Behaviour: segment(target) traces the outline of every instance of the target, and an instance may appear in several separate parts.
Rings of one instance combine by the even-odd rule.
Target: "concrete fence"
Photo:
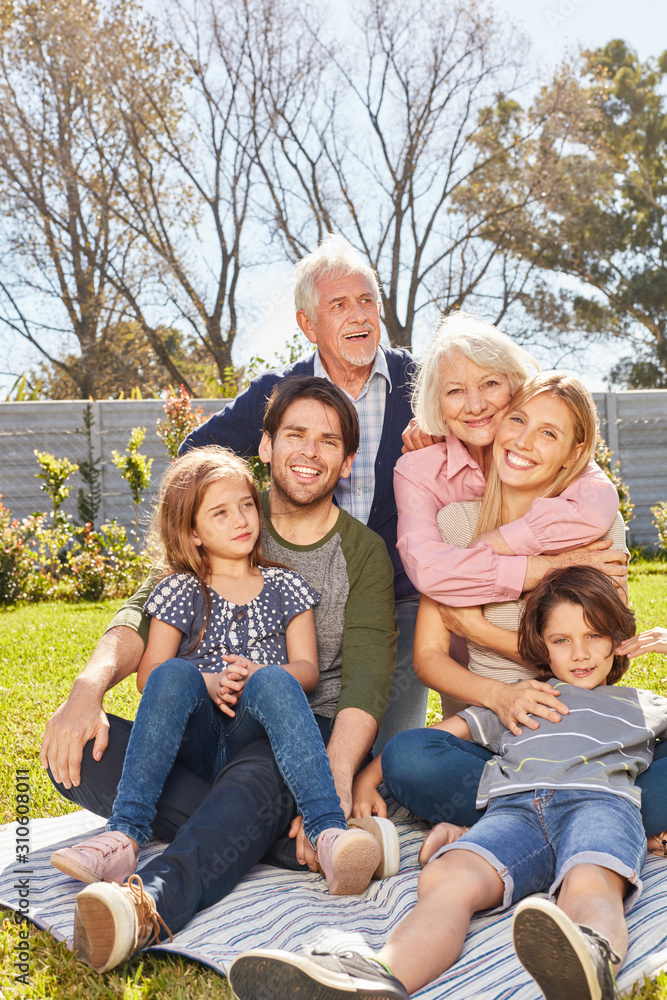
[[[649,507],[661,500],[667,500],[667,389],[595,394],[603,435],[616,460],[620,461],[622,477],[627,484],[635,507],[635,518],[630,525],[630,544],[655,547],[658,542]],[[34,477],[39,470],[34,454],[35,450],[49,452],[77,463],[88,458],[88,444],[83,418],[85,403],[80,400],[0,403],[0,490],[3,504],[18,518],[49,509],[50,501],[39,489],[40,481]],[[130,490],[111,461],[112,450],[124,453],[132,427],[141,426],[148,432],[140,452],[154,458],[152,469],[153,482],[146,498],[147,502],[170,458],[155,431],[157,420],[164,417],[162,402],[158,400],[92,402],[94,455],[101,458],[102,503],[97,523],[114,518],[129,528],[133,523],[134,508]],[[74,488],[63,508],[76,516],[76,496],[82,481],[77,473],[70,481]],[[207,416],[226,405],[225,399],[193,401]],[[150,512],[150,502],[142,503],[142,515],[145,520]]]

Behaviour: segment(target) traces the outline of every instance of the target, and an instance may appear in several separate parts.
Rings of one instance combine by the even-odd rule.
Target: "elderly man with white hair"
[[[397,513],[393,488],[393,470],[402,450],[402,433],[412,417],[410,401],[413,359],[409,351],[381,346],[380,293],[376,273],[342,235],[331,235],[296,264],[294,293],[297,324],[316,349],[312,355],[285,368],[260,374],[232,403],[215,414],[184,441],[183,449],[210,444],[223,445],[246,457],[257,454],[266,402],[276,382],[291,376],[319,376],[330,380],[345,392],[359,414],[361,441],[348,479],[341,479],[334,494],[336,503],[381,536],[385,542],[394,567],[399,639],[391,699],[374,749],[377,753],[394,734],[425,724],[428,690],[414,677],[412,655],[418,596],[405,571],[396,548]],[[317,464],[304,454],[298,466],[292,466],[292,476],[306,480],[318,475]]]

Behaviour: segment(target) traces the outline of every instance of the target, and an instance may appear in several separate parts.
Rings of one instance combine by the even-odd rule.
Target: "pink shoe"
[[[74,847],[60,849],[51,855],[50,862],[56,868],[71,877],[87,883],[95,883],[100,881],[123,883],[136,871],[137,863],[134,841],[127,835],[118,831],[107,831]]]
[[[339,895],[357,895],[365,892],[381,858],[380,846],[371,833],[361,829],[350,829],[346,830],[331,828],[321,832],[317,842],[318,862],[327,881],[330,894]]]
[[[435,825],[427,835],[422,845],[419,855],[419,861],[420,865],[424,866],[440,848],[452,843],[458,839],[471,828],[444,822]]]

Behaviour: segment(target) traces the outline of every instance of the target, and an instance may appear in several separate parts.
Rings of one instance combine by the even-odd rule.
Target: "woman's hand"
[[[444,626],[450,632],[475,642],[475,637],[481,632],[487,623],[480,606],[460,607],[452,607],[440,604],[439,609],[440,616]]]
[[[667,654],[667,628],[661,627],[654,627],[654,628],[641,633],[624,641],[616,648],[615,652],[621,655],[626,655],[631,659],[649,652],[653,652]]]
[[[499,718],[502,723],[515,735],[519,735],[523,732],[521,725],[534,730],[540,727],[534,715],[554,722],[560,722],[562,716],[568,713],[567,706],[559,703],[559,693],[546,683],[533,680],[529,680],[511,684],[497,682],[487,705]]]

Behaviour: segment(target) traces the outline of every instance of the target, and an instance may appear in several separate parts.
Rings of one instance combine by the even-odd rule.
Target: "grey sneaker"
[[[531,897],[521,901],[515,911],[512,924],[513,944],[519,961],[539,986],[547,1000],[613,1000],[617,995],[612,963],[620,961],[607,940],[589,928],[576,924],[555,904],[545,899]]]
[[[279,951],[257,951],[245,952],[237,957],[229,969],[229,981],[236,1000],[294,1000],[299,997],[315,1000],[349,1000],[353,997],[357,1000],[409,1000],[407,992],[401,983],[387,972],[380,964],[355,952],[348,952],[337,955],[327,953],[295,954]]]

